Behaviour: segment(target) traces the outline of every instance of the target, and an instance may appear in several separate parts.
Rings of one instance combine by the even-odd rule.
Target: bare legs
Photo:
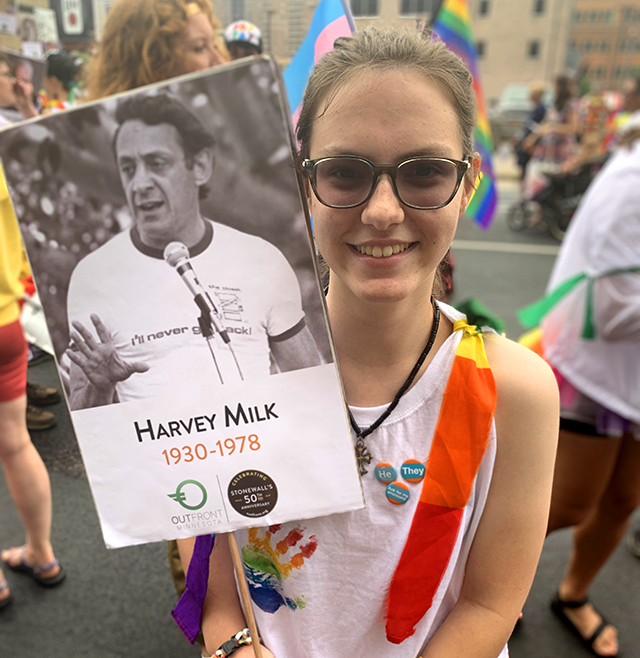
[[[615,549],[627,530],[631,513],[640,503],[640,443],[627,435],[620,440],[587,436],[562,430],[560,435],[548,532],[574,525],[574,545],[567,570],[559,588],[560,599],[568,601],[579,601],[585,597],[594,578]],[[589,603],[578,609],[564,609],[565,613],[585,637],[590,637],[602,620],[600,616]],[[614,626],[607,626],[594,644],[594,651],[603,656],[614,656],[618,650],[617,634]]]
[[[0,589],[0,607],[2,606],[2,602],[10,597],[10,591],[8,587],[3,587],[5,588]],[[0,570],[0,587],[5,583],[5,577],[1,568]]]
[[[0,458],[9,490],[25,527],[26,539],[25,561],[32,566],[47,565],[55,559],[50,541],[51,519],[51,493],[49,477],[45,465],[30,439],[25,422],[26,395],[14,400],[0,403]],[[10,549],[2,552],[1,559],[15,565],[19,560],[20,549]],[[46,578],[56,575],[61,567],[57,566],[40,574]]]

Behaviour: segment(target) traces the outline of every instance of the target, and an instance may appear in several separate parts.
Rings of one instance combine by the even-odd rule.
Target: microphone
[[[226,330],[220,322],[217,310],[211,298],[201,285],[190,262],[188,249],[183,243],[177,242],[171,242],[166,247],[164,251],[164,258],[168,265],[174,268],[180,276],[194,297],[194,300],[202,312],[209,317],[216,332],[219,333],[225,343],[230,343],[230,339]]]

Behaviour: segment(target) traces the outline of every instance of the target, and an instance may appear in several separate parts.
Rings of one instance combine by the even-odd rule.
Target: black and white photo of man
[[[214,137],[180,101],[167,94],[136,95],[119,102],[116,112],[117,129],[112,145],[133,225],[81,260],[72,273],[67,299],[71,346],[67,353],[70,360],[70,405],[73,410],[148,398],[168,393],[171,386],[183,387],[201,381],[221,382],[198,322],[200,311],[184,281],[164,257],[165,248],[174,241],[185,245],[198,280],[216,306],[217,318],[229,336],[233,353],[219,336],[215,337],[217,365],[224,379],[240,369],[245,380],[269,375],[275,368],[282,372],[319,365],[322,359],[305,321],[298,279],[280,250],[266,240],[237,230],[202,215],[199,201],[207,195],[207,183],[215,172],[213,158]],[[224,203],[218,207],[223,220]]]

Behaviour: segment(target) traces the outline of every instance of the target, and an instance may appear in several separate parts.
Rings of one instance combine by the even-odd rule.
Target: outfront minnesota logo
[[[205,487],[198,481],[192,479],[188,479],[181,482],[177,487],[176,492],[167,495],[181,505],[185,509],[193,511],[201,509],[206,504],[208,496]]]

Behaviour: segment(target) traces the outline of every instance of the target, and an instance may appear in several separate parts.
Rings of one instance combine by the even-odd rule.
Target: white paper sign
[[[79,35],[84,32],[84,13],[82,0],[61,0],[61,16],[64,33],[70,36]]]
[[[333,364],[276,375],[256,386],[239,384],[202,388],[198,397],[174,395],[157,401],[153,413],[145,401],[78,411],[73,413],[74,425],[82,441],[82,451],[108,546],[115,547],[136,543],[268,525],[362,507],[362,495],[355,470],[353,449],[345,437],[345,418],[341,411],[342,402]]]
[[[274,62],[266,58],[241,62],[63,112],[0,133],[0,154],[67,391],[75,427],[107,546],[114,547],[278,523],[355,510],[364,506],[350,429],[330,339],[308,224],[291,155],[288,112]]]
[[[50,9],[35,7],[34,10],[34,16],[36,20],[38,40],[44,43],[55,43],[59,41],[59,37],[55,11]]]
[[[32,42],[26,41],[22,41],[21,47],[21,51],[25,56],[33,58],[44,58],[44,53],[43,45],[41,42],[33,41]]]
[[[0,13],[0,32],[7,34],[16,34],[17,30],[17,20],[15,14]]]
[[[101,39],[104,26],[108,13],[115,0],[93,0],[92,4],[93,8],[94,27],[95,39],[98,43]]]

